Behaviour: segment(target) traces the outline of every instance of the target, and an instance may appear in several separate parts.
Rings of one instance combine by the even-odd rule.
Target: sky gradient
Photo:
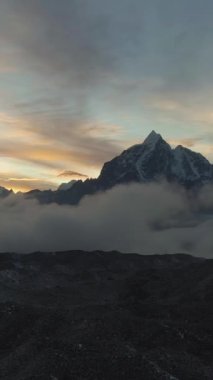
[[[1,160],[0,185],[17,190],[56,188],[60,183],[76,178],[82,179],[97,176],[104,162],[110,159],[132,144],[142,142],[148,133],[153,129],[162,134],[165,139],[173,145],[182,144],[202,153],[213,163],[213,26],[212,22],[213,4],[212,0],[44,0],[0,0],[0,152]]]

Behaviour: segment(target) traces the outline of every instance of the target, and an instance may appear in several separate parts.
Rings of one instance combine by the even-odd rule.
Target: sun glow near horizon
[[[114,157],[133,144],[140,143],[153,129],[160,133],[164,139],[172,144],[181,144],[201,153],[213,163],[213,80],[213,39],[212,21],[213,3],[209,0],[205,1],[204,12],[200,12],[199,2],[189,1],[190,13],[190,24],[187,17],[186,2],[163,2],[161,11],[154,0],[148,2],[131,0],[114,2],[114,0],[85,2],[83,8],[79,2],[55,1],[36,1],[10,0],[2,0],[0,4],[0,78],[1,82],[0,95],[0,153],[1,159],[0,186],[6,184],[14,189],[32,189],[35,185],[41,189],[55,188],[64,180],[97,177],[103,164]],[[79,177],[58,177],[58,173],[66,172],[79,173]],[[16,182],[9,179],[18,178]]]

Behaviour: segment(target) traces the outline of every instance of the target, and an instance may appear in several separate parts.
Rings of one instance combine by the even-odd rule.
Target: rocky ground
[[[29,255],[0,254],[0,380],[30,380],[34,379],[51,380],[174,380],[213,380],[213,260],[196,259],[186,255],[145,256],[95,252],[91,253],[78,252],[65,253],[37,253]]]

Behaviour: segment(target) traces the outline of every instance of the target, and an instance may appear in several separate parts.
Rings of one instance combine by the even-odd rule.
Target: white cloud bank
[[[213,257],[213,187],[204,188],[196,201],[188,198],[182,189],[163,184],[150,184],[148,185],[138,185],[120,186],[102,194],[84,198],[79,206],[39,205],[37,201],[25,200],[21,197],[12,196],[0,201],[0,252],[10,252],[55,251],[78,249],[87,250],[118,250],[124,252],[136,252],[145,254],[186,252],[200,256]]]

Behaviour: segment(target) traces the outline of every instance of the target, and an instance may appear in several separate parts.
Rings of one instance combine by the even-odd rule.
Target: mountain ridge
[[[197,188],[201,187],[206,184],[213,183],[213,165],[201,154],[180,145],[173,148],[163,139],[161,135],[153,130],[143,142],[132,146],[125,150],[119,155],[104,164],[98,177],[90,179],[73,181],[60,185],[57,190],[43,190],[35,189],[23,194],[26,199],[35,199],[44,204],[48,203],[69,204],[74,205],[78,204],[85,195],[90,195],[108,190],[118,185],[133,183],[145,183],[165,180],[171,183],[176,183],[188,189]],[[3,188],[0,193],[0,197],[4,197],[12,193],[8,190]]]
[[[32,191],[24,195],[28,198],[36,198],[42,203],[50,203],[55,202],[61,204],[78,204],[85,195],[91,195],[96,193],[105,191],[121,184],[154,182],[164,180],[181,185],[188,189],[202,186],[209,183],[213,183],[213,165],[202,155],[180,145],[173,149],[161,136],[153,130],[142,143],[134,145],[104,164],[98,178],[94,179],[89,179],[76,181],[72,186],[54,191],[49,190],[45,191]]]

